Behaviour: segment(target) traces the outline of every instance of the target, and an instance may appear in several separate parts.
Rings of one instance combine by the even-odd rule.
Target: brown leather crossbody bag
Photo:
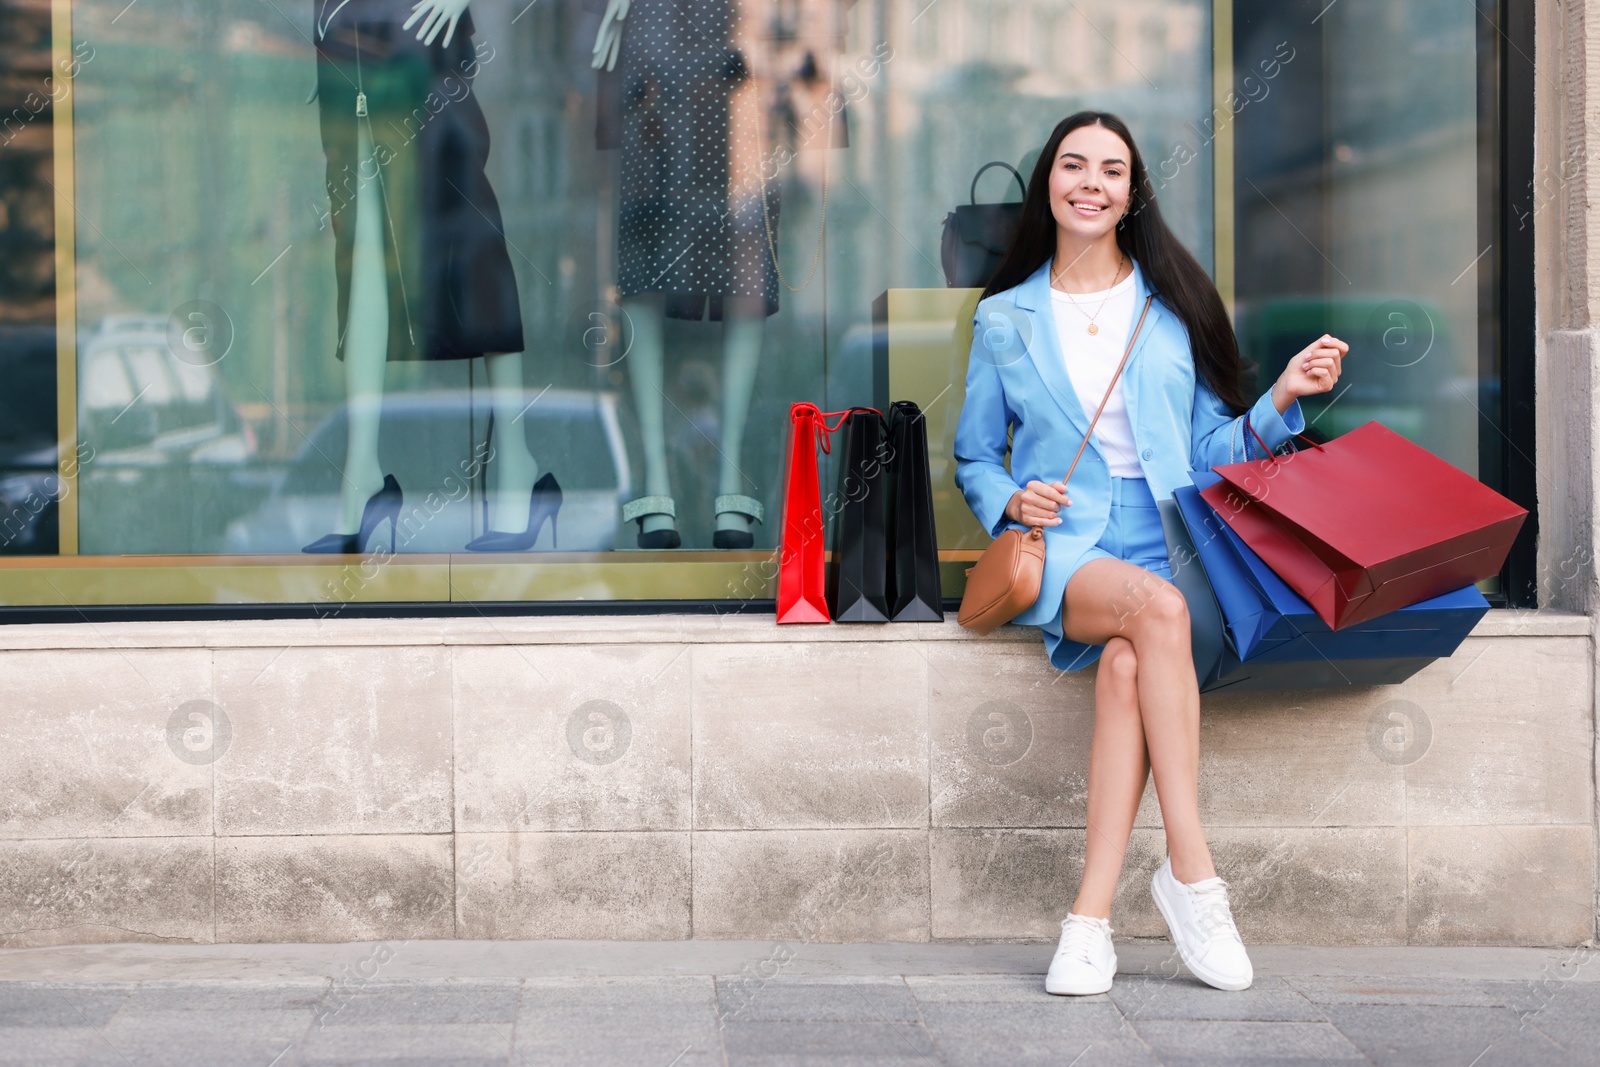
[[[996,538],[973,567],[967,570],[967,582],[958,615],[960,625],[985,635],[1015,618],[1037,601],[1041,589],[1046,551],[1042,528],[1036,526],[1025,530],[1007,529]],[[1062,482],[1069,481],[1127,362],[1153,299],[1148,296],[1121,360]]]

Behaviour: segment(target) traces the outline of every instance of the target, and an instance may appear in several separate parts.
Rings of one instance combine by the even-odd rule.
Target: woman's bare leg
[[[1146,749],[1160,805],[1174,875],[1180,882],[1193,883],[1216,875],[1200,820],[1198,806],[1199,694],[1192,659],[1188,613],[1182,594],[1170,583],[1144,569],[1119,560],[1098,559],[1083,565],[1069,582],[1065,596],[1065,634],[1071,640],[1098,645],[1118,636],[1132,644],[1136,659],[1138,701]],[[1126,754],[1106,762],[1109,767],[1133,768],[1133,759]]]
[[[1071,912],[1097,918],[1108,918],[1137,811],[1149,771],[1137,684],[1138,657],[1130,640],[1118,636],[1107,641],[1099,663],[1095,686],[1095,721],[1088,776],[1087,837],[1083,880]]]

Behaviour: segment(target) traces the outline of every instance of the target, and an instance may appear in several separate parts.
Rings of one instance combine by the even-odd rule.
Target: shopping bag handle
[[[1244,417],[1244,424],[1246,428],[1259,444],[1266,458],[1273,461],[1279,458],[1252,425],[1248,412]],[[1293,446],[1294,439],[1299,438],[1318,451],[1325,451],[1324,446],[1303,433],[1292,435],[1287,443],[1291,446],[1292,452],[1299,452]]]
[[[851,414],[858,412],[870,412],[878,416],[881,421],[884,417],[881,412],[874,408],[866,407],[853,407],[839,411],[823,412],[816,405],[809,402],[797,402],[791,405],[791,421],[796,422],[805,417],[815,420],[817,442],[824,454],[831,454],[832,436],[840,431],[844,423]],[[836,420],[831,426],[827,421],[830,417]]]

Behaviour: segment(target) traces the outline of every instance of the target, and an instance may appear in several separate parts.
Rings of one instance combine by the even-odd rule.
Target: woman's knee
[[[1180,631],[1187,636],[1190,619],[1186,601],[1182,593],[1174,585],[1163,581],[1152,590],[1149,599],[1140,614],[1144,616],[1147,624],[1165,631]]]
[[[1106,643],[1101,655],[1097,684],[1110,685],[1120,692],[1136,692],[1138,659],[1134,646],[1129,640],[1121,637],[1112,637]]]

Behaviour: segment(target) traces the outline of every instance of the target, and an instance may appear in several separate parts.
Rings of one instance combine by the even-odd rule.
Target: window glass
[[[625,12],[608,0],[437,0],[462,16],[432,41],[419,40],[413,0],[55,0],[71,38],[51,39],[50,10],[1,0],[12,31],[0,44],[12,85],[36,84],[37,109],[16,93],[0,147],[9,257],[0,257],[0,361],[18,388],[0,425],[0,553],[171,557],[184,571],[181,600],[312,599],[348,551],[393,547],[396,568],[446,566],[448,580],[404,586],[406,599],[708,599],[769,594],[783,502],[790,404],[808,400],[830,410],[914,399],[926,410],[938,535],[950,595],[985,538],[954,487],[952,447],[978,280],[961,259],[986,239],[956,222],[957,208],[1015,202],[1053,124],[1083,107],[1115,111],[1134,129],[1168,221],[1233,301],[1243,347],[1264,389],[1293,352],[1326,329],[1354,347],[1340,393],[1306,406],[1315,429],[1332,435],[1375,417],[1475,473],[1499,404],[1491,338],[1493,270],[1477,220],[1494,178],[1480,163],[1478,14],[1448,0],[933,0],[632,0]],[[90,566],[73,568],[66,599],[118,604],[132,596]],[[232,565],[281,568],[281,579],[240,586]],[[138,602],[164,603],[160,577],[139,579]],[[55,233],[72,236],[55,278]]]
[[[1006,166],[1026,175],[1053,122],[1085,105],[1117,110],[1133,123],[1152,162],[1167,160],[1210,111],[1211,12],[1204,2],[949,0],[918,6],[870,0],[635,0],[619,22],[602,2],[471,3],[449,41],[418,42],[409,4],[385,0],[123,4],[86,0],[73,4],[74,37],[88,47],[72,119],[81,225],[76,244],[80,436],[104,470],[80,479],[81,552],[296,553],[330,531],[348,532],[391,475],[403,495],[402,521],[430,499],[400,553],[458,552],[487,529],[519,531],[541,504],[531,484],[548,474],[562,487],[563,550],[637,550],[653,528],[676,528],[681,550],[712,550],[720,529],[751,533],[730,551],[769,552],[776,542],[789,404],[807,399],[833,408],[886,401],[874,306],[888,290],[949,293],[941,252],[944,216],[960,204],[1019,198]],[[1212,259],[1213,190],[1208,148],[1167,172],[1162,193],[1169,217],[1205,263]],[[201,523],[194,494],[171,493],[142,529],[116,519],[124,508],[203,461],[232,504]],[[923,324],[949,348],[962,313],[959,296]],[[676,515],[624,521],[623,506],[643,496]],[[958,378],[957,356],[944,355],[941,373]],[[615,63],[595,71],[596,42]]]
[[[1247,356],[1258,362],[1261,383],[1268,383],[1308,340],[1327,330],[1352,344],[1337,391],[1304,405],[1316,430],[1333,437],[1374,418],[1475,475],[1480,465],[1480,410],[1493,421],[1497,393],[1480,370],[1480,328],[1494,307],[1482,297],[1492,264],[1478,220],[1484,174],[1479,164],[1477,8],[1443,0],[1346,0],[1323,11],[1323,3],[1241,1],[1235,4],[1237,64],[1242,69],[1282,50],[1261,97],[1238,114],[1236,203],[1238,216],[1238,327]]]

